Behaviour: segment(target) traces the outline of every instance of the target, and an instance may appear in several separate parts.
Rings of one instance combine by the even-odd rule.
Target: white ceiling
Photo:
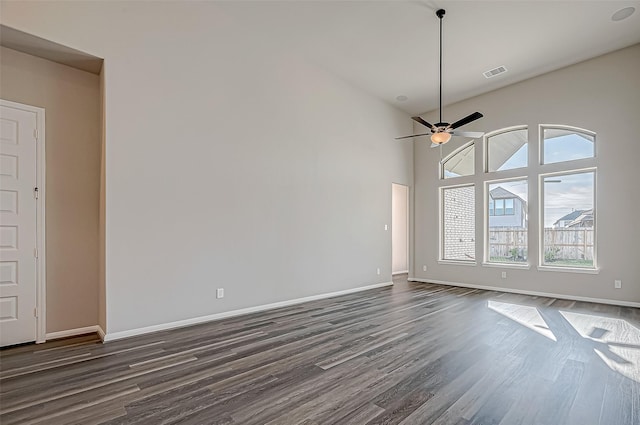
[[[441,7],[447,11],[444,19],[443,94],[445,105],[496,89],[553,70],[640,42],[640,1],[414,1],[255,1],[217,2],[218,6],[249,31],[254,32],[313,62],[370,93],[412,114],[422,113],[438,108],[438,21],[434,11]],[[628,6],[636,7],[636,13],[624,20],[615,23],[610,18],[615,11]],[[486,80],[483,72],[501,65],[505,65],[509,72]],[[402,103],[395,99],[401,94],[410,99]]]

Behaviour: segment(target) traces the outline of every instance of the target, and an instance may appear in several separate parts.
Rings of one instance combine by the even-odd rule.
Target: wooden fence
[[[593,260],[594,242],[594,228],[544,228],[544,244],[546,261],[569,260]],[[527,259],[527,230],[519,228],[489,228],[489,249],[490,257],[515,258]]]

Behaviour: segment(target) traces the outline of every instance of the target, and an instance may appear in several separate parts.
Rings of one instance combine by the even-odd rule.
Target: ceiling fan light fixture
[[[439,122],[434,125],[426,121],[419,116],[415,116],[411,117],[412,120],[427,128],[430,133],[417,134],[406,136],[397,137],[396,140],[405,139],[429,135],[433,143],[432,147],[447,143],[454,136],[477,138],[482,137],[484,133],[480,132],[463,132],[457,131],[457,129],[474,121],[484,116],[479,112],[475,112],[450,124],[442,120],[442,37],[442,23],[445,13],[445,9],[439,9],[435,12],[439,20],[439,31],[440,35],[439,40]],[[400,95],[396,99],[400,101]]]
[[[438,132],[431,135],[431,141],[434,143],[439,145],[447,143],[451,138],[452,136],[450,133],[446,132]]]

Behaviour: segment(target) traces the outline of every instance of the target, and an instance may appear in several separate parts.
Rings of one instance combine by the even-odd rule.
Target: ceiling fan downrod
[[[439,123],[433,124],[426,121],[419,116],[411,117],[414,121],[422,125],[428,129],[428,133],[415,134],[408,136],[397,137],[396,140],[425,136],[431,136],[432,147],[440,146],[448,142],[452,136],[475,138],[483,137],[484,132],[472,132],[458,131],[459,128],[484,116],[479,112],[475,112],[450,124],[443,121],[442,85],[443,55],[443,18],[447,12],[443,9],[437,9],[436,14],[439,20],[439,116]]]
[[[440,38],[439,47],[439,123],[443,123],[442,116],[442,62],[443,64],[442,55],[442,41],[443,33],[442,26],[443,18],[446,12],[443,8],[436,11],[436,15],[439,19],[439,40]]]

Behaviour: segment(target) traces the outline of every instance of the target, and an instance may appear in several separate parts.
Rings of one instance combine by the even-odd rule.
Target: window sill
[[[597,268],[593,269],[581,268],[563,267],[542,266],[541,265],[537,266],[537,271],[567,272],[572,273],[595,274],[599,274],[600,270]]]
[[[447,260],[437,260],[438,264],[447,265],[454,265],[471,266],[475,266],[478,264],[474,261],[467,261]]]
[[[504,268],[513,269],[518,269],[527,270],[531,268],[531,265],[527,263],[521,264],[504,263],[490,262],[483,262],[482,265],[484,267]]]

